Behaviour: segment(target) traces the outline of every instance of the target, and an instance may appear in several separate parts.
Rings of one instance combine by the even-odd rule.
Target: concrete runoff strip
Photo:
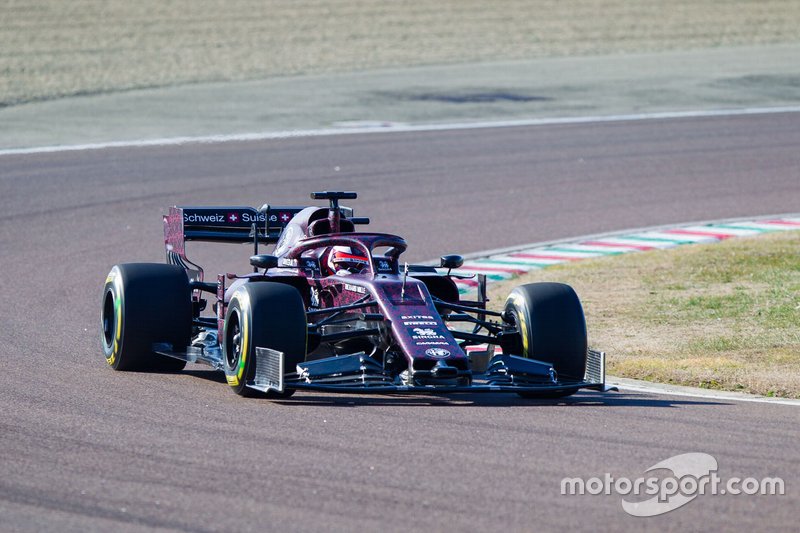
[[[800,43],[793,43],[582,57],[568,57],[382,69],[350,73],[276,77],[246,82],[206,83],[80,96],[0,108],[0,153],[16,153],[276,139],[299,136],[415,131],[587,123],[599,117],[606,121],[732,116],[739,114],[797,112],[800,108],[800,99],[794,81],[800,74]]]
[[[428,124],[411,124],[387,122],[376,125],[352,127],[333,127],[320,129],[276,131],[230,134],[219,134],[203,136],[188,136],[58,145],[18,148],[0,149],[0,156],[94,150],[113,148],[150,147],[157,146],[176,146],[198,143],[210,144],[290,139],[295,138],[382,133],[407,133],[518,127],[624,122],[635,121],[714,117],[728,117],[771,114],[800,113],[800,106],[788,106],[784,107],[764,107],[740,109],[726,109],[627,114],[620,115],[563,117],[532,119],[498,120]]]

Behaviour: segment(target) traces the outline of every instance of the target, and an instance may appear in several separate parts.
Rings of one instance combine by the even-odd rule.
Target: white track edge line
[[[787,398],[768,397],[750,394],[705,389],[656,383],[652,383],[626,378],[607,376],[606,385],[617,386],[621,391],[630,391],[661,395],[700,398],[718,401],[731,401],[788,405],[800,407],[800,400]]]
[[[172,146],[196,143],[219,143],[269,140],[340,135],[443,131],[551,125],[603,123],[685,118],[719,117],[800,112],[800,106],[775,107],[664,112],[599,116],[565,117],[495,121],[411,125],[399,123],[394,125],[347,128],[329,128],[233,134],[223,134],[203,136],[187,136],[78,144],[6,149],[0,150],[0,156],[9,155],[20,155],[119,148],[165,146]]]

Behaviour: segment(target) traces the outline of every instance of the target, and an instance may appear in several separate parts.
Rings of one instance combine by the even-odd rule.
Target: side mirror
[[[262,268],[268,270],[277,266],[278,264],[278,259],[276,256],[264,254],[260,254],[251,256],[249,261],[251,265],[257,268]]]
[[[463,257],[459,255],[446,255],[441,257],[440,262],[440,266],[443,268],[452,269],[461,267],[463,264]]]

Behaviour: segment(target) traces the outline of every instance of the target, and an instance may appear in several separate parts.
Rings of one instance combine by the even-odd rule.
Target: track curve
[[[0,254],[3,269],[0,344],[3,357],[0,391],[0,529],[80,531],[167,529],[195,531],[406,529],[591,529],[615,527],[741,529],[792,528],[800,498],[792,488],[799,476],[797,412],[793,407],[672,398],[635,393],[578,395],[560,402],[529,402],[510,397],[468,396],[453,398],[358,397],[299,394],[290,402],[247,401],[232,395],[216,375],[198,366],[174,375],[116,374],[104,366],[97,339],[98,293],[107,270],[117,261],[162,261],[160,214],[171,204],[244,204],[304,202],[309,190],[358,189],[357,214],[371,216],[374,230],[402,233],[410,243],[408,257],[419,261],[447,252],[468,252],[563,237],[683,221],[797,211],[800,185],[800,113],[445,132],[329,137],[0,157]],[[722,476],[782,476],[788,485],[786,497],[704,496],[682,509],[643,521],[625,515],[616,496],[561,497],[558,483],[566,476],[638,475],[662,459],[693,450],[715,455]],[[222,269],[242,270],[249,249],[200,246],[188,252],[212,273]]]

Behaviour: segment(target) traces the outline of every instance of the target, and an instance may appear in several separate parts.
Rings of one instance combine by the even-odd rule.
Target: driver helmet
[[[328,255],[327,266],[330,273],[343,274],[347,274],[358,273],[365,269],[368,263],[368,258],[359,250],[354,250],[350,247],[346,246],[333,246]]]

